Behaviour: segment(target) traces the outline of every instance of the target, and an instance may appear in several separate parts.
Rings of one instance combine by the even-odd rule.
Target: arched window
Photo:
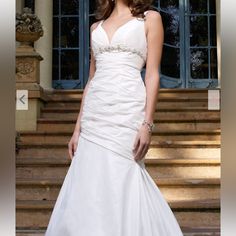
[[[165,31],[165,38],[163,50],[163,55],[160,69],[161,77],[161,88],[209,88],[218,86],[217,63],[216,26],[216,0],[153,0],[154,7],[161,13]],[[90,55],[89,56],[90,49],[89,28],[96,20],[94,16],[95,0],[54,0],[53,23],[53,88],[84,88],[88,78],[89,61]],[[145,73],[145,67],[143,73],[143,77]]]

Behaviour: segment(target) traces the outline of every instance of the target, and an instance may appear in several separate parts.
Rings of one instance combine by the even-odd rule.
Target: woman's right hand
[[[74,131],[74,132],[68,144],[68,148],[70,159],[72,160],[74,155],[77,148],[79,137],[80,132]]]

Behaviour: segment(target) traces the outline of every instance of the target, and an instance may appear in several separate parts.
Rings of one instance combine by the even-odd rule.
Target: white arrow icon
[[[18,99],[24,104],[25,104],[24,99],[25,95],[22,96]]]
[[[16,90],[16,109],[19,110],[28,110],[28,90]]]

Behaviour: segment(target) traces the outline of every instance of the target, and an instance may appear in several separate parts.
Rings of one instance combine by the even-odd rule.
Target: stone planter
[[[34,14],[33,15],[30,8],[24,8],[22,13],[16,13],[16,40],[21,43],[21,46],[27,46],[31,47],[31,44],[36,41],[41,37],[43,36],[43,30],[40,19]]]

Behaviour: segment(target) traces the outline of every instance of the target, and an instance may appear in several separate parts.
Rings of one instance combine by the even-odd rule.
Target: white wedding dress
[[[84,102],[81,120],[81,131],[77,148],[55,204],[45,236],[179,236],[183,235],[174,215],[165,199],[147,171],[143,160],[138,162],[133,159],[132,149],[136,135],[145,115],[146,90],[140,72],[146,61],[147,45],[143,18],[134,18],[117,29],[110,41],[101,21],[92,34],[92,47],[96,61],[96,71],[90,83]]]

